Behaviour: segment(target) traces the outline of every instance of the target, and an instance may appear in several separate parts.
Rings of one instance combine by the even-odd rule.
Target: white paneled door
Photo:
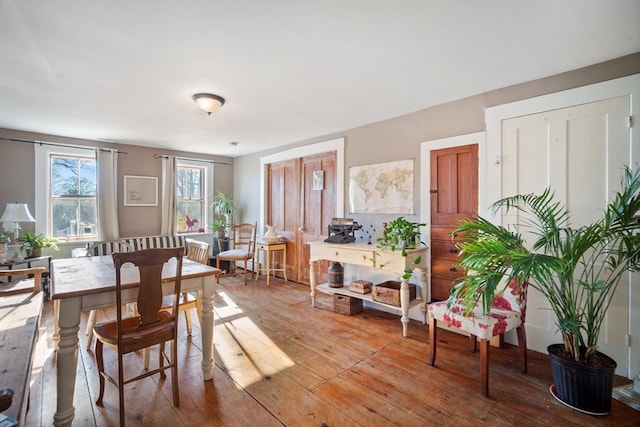
[[[622,167],[630,163],[630,96],[623,96],[567,108],[508,119],[502,122],[502,197],[526,193],[541,193],[547,186],[554,190],[557,198],[564,201],[572,214],[572,224],[577,226],[590,222],[599,216],[613,192],[619,189]],[[612,302],[600,338],[600,350],[615,359],[618,364],[617,374],[628,376],[629,354],[629,321],[631,309],[629,295],[630,277],[624,277],[621,282]],[[527,339],[529,348],[546,353],[546,346],[561,341],[553,315],[543,297],[536,291],[530,290],[527,313]],[[502,217],[502,224],[515,224],[519,221],[514,212],[514,217]]]

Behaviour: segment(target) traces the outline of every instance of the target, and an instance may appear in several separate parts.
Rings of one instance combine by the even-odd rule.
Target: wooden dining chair
[[[125,410],[124,403],[124,385],[159,373],[162,379],[166,378],[165,370],[170,369],[172,387],[173,403],[174,407],[179,407],[178,368],[177,353],[178,305],[181,288],[182,260],[184,248],[173,248],[149,249],[128,253],[122,252],[113,254],[116,277],[116,320],[96,325],[93,332],[96,337],[95,353],[100,377],[100,389],[96,404],[102,406],[105,380],[117,386],[119,394],[120,425],[124,427]],[[124,355],[152,346],[159,344],[159,367],[131,378],[124,379]],[[176,258],[175,267],[175,277],[173,289],[174,302],[172,310],[161,310],[163,290],[162,272],[165,265],[172,258]],[[125,317],[122,308],[122,298],[123,284],[134,282],[138,276],[139,280],[137,303],[138,315]],[[116,378],[106,373],[103,358],[103,348],[104,344],[117,352],[118,363],[118,374]],[[165,354],[165,345],[167,341],[171,341],[171,358]]]
[[[191,310],[195,309],[197,315],[200,320],[201,306],[201,300],[196,296],[189,292],[182,291],[179,303],[179,312],[184,312],[187,331],[188,336],[192,336],[192,323]],[[187,247],[187,259],[208,265],[209,255],[209,243],[198,241],[191,239],[186,239]],[[167,295],[163,297],[162,308],[167,310],[173,308],[173,295]],[[149,365],[150,353],[148,347],[144,352],[144,368],[148,369]]]
[[[94,242],[87,250],[87,256],[97,256],[112,255],[113,253],[128,252],[132,252],[133,248],[126,243],[117,240],[113,241],[106,241]],[[93,329],[96,324],[96,320],[97,310],[91,310],[88,317],[85,334],[87,335],[87,340],[86,349],[90,350],[93,340]]]
[[[244,283],[246,286],[249,272],[248,265],[248,261],[254,259],[256,245],[256,236],[257,223],[244,223],[233,225],[232,247],[228,250],[223,250],[223,241],[218,240],[219,248],[220,252],[216,255],[217,267],[219,270],[221,261],[228,261],[234,265],[234,271],[236,262],[241,261],[244,263]],[[255,274],[253,267],[251,272]]]

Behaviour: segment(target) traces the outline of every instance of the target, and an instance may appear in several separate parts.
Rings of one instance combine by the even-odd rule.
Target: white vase
[[[270,243],[279,241],[279,237],[276,230],[277,225],[265,225],[265,226],[267,230],[265,234],[264,234],[262,238],[265,242]]]

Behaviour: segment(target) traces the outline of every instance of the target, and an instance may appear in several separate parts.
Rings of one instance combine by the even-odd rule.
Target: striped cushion
[[[166,235],[164,236],[154,236],[136,237],[124,238],[120,240],[130,245],[135,251],[144,249],[159,248],[166,248],[185,247],[185,236],[170,236]]]

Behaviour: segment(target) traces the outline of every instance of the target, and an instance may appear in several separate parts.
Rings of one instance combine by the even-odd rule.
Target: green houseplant
[[[598,351],[598,338],[612,297],[623,275],[640,269],[640,241],[638,218],[640,214],[640,172],[626,168],[624,173],[621,188],[612,198],[599,219],[582,226],[572,226],[569,213],[564,205],[554,200],[554,193],[549,188],[541,194],[514,195],[500,200],[493,205],[494,210],[517,210],[522,218],[521,229],[536,239],[528,247],[520,234],[482,218],[463,220],[453,232],[461,239],[459,265],[469,272],[454,287],[449,301],[462,300],[468,309],[480,301],[487,312],[493,300],[511,280],[526,281],[546,298],[557,319],[557,326],[562,336],[562,344],[549,346],[556,392],[560,400],[576,408],[592,413],[607,413],[610,408],[615,361]],[[603,385],[609,391],[595,393],[593,384],[586,386],[559,377],[564,374],[560,368],[556,368],[555,357],[572,362],[573,375],[584,367],[596,367],[609,362],[603,373]],[[597,393],[606,397],[600,401],[596,398]],[[575,385],[577,390],[569,389]]]
[[[217,219],[212,222],[212,228],[217,234],[218,238],[223,238],[225,237],[226,229],[228,225],[226,221],[222,219]]]
[[[384,226],[383,232],[383,236],[377,238],[377,248],[381,250],[388,249],[392,251],[400,250],[403,257],[407,256],[407,249],[415,248],[419,245],[427,246],[420,240],[421,236],[420,228],[427,225],[423,223],[412,222],[403,217],[398,217]],[[411,269],[406,267],[403,276],[403,280],[408,280],[413,273]],[[412,262],[416,265],[420,264],[422,257],[418,257]],[[381,264],[380,268],[385,267]]]
[[[232,199],[229,195],[223,193],[216,189],[216,193],[212,200],[211,207],[216,215],[223,216],[230,215],[234,213],[235,209],[235,205]]]
[[[26,250],[29,256],[40,256],[41,250],[43,248],[50,248],[58,251],[57,239],[50,237],[45,236],[44,232],[36,234],[28,232],[25,232],[23,236],[17,240],[23,242],[20,249]]]

